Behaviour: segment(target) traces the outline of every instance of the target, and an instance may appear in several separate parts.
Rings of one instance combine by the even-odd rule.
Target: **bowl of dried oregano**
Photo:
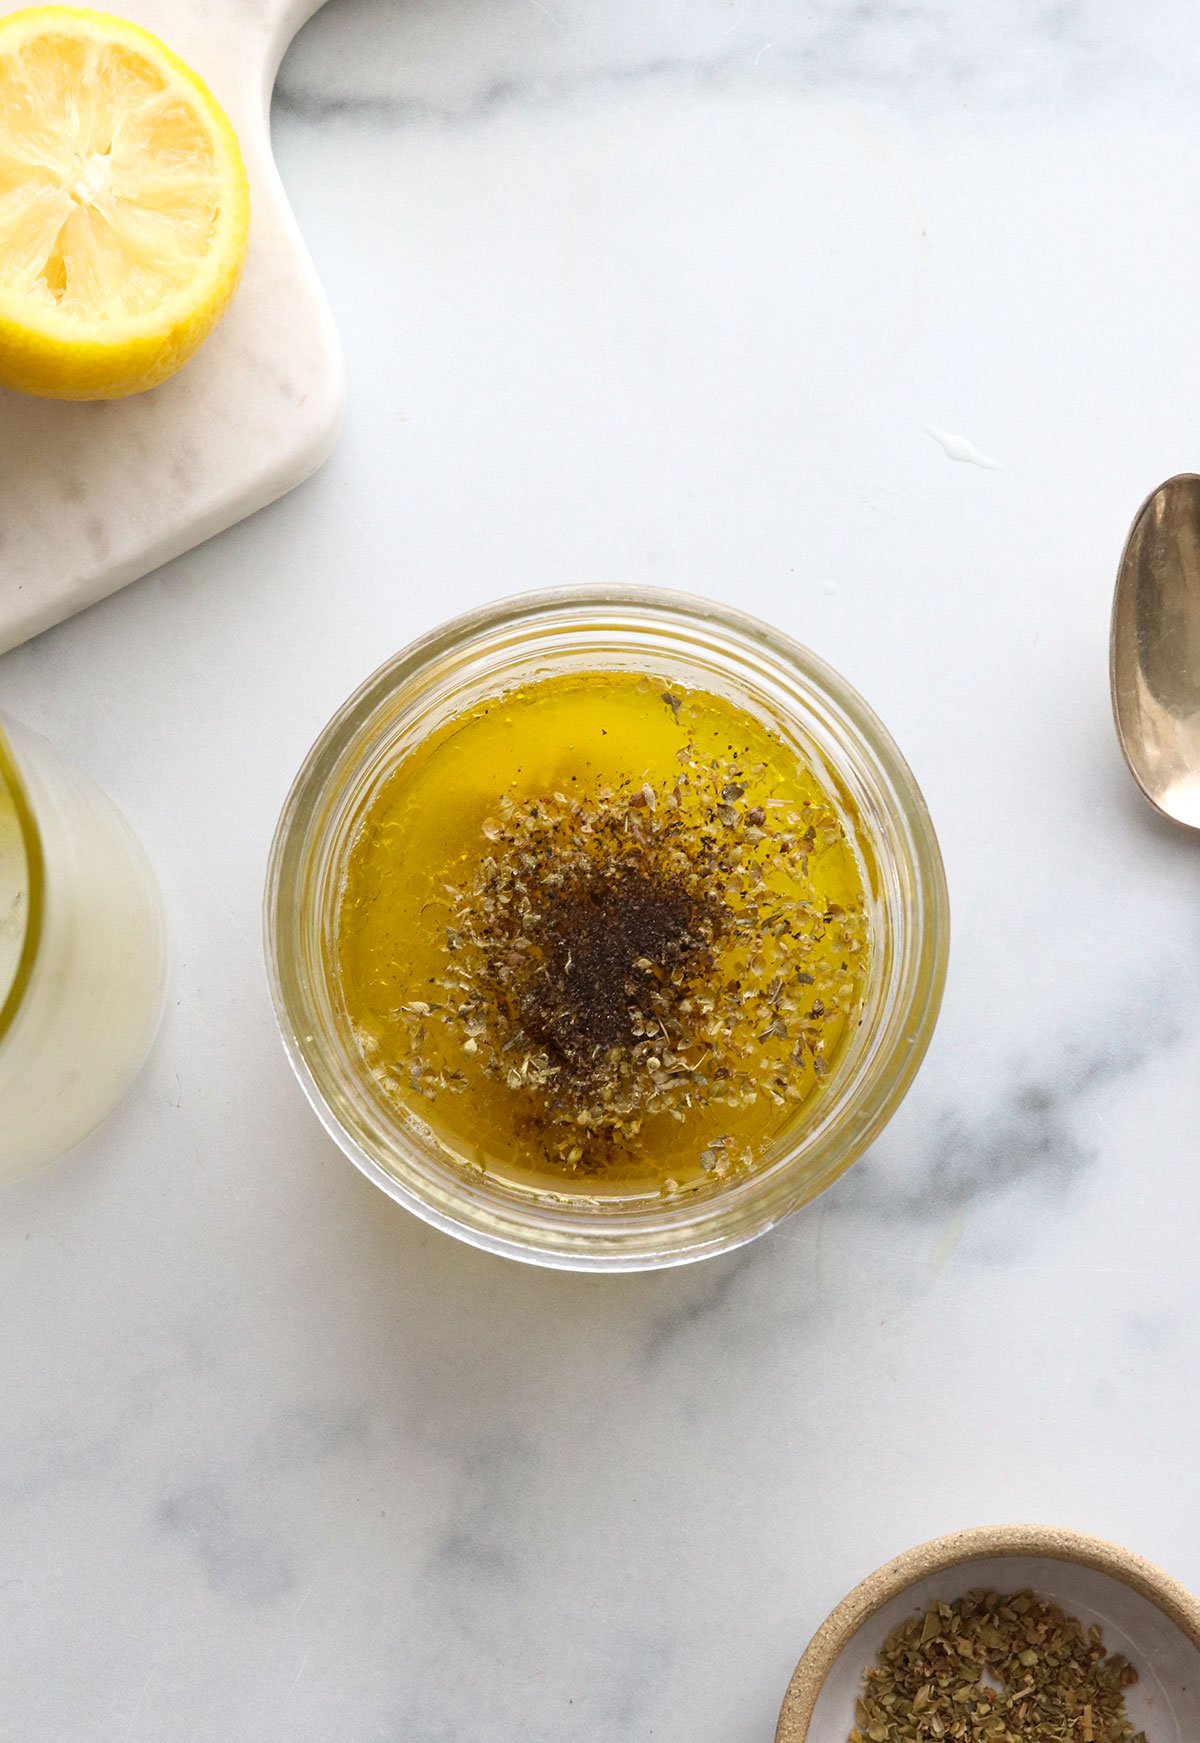
[[[916,1547],[871,1575],[841,1602],[813,1638],[793,1674],[780,1716],[775,1743],[1196,1743],[1200,1736],[1200,1605],[1185,1589],[1149,1562],[1110,1543],[1057,1528],[1011,1525],[965,1531]]]

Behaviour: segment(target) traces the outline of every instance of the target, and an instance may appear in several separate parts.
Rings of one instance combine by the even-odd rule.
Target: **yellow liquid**
[[[591,671],[541,680],[474,707],[443,725],[412,751],[372,795],[346,859],[335,934],[333,974],[343,1010],[377,1094],[404,1116],[416,1119],[457,1159],[519,1184],[559,1192],[630,1194],[684,1189],[726,1169],[726,1156],[742,1171],[805,1116],[805,1104],[835,1072],[848,1029],[857,1022],[868,948],[863,872],[844,824],[845,811],[785,743],[748,712],[718,694],[669,686],[656,675]],[[451,946],[465,891],[479,884],[505,807],[557,795],[583,799],[623,786],[666,794],[684,770],[716,766],[746,770],[740,808],[818,819],[817,839],[802,864],[770,865],[768,879],[779,910],[802,915],[834,911],[804,943],[803,979],[817,1015],[805,1023],[820,1057],[782,1099],[764,1092],[734,1106],[698,1095],[690,1108],[647,1114],[635,1136],[597,1163],[588,1155],[574,1168],[549,1151],[530,1111],[537,1099],[487,1068],[486,1050],[474,1049],[443,1000],[446,979],[457,967]],[[769,944],[765,956],[734,947],[708,971],[713,981],[772,979],[790,964]],[[769,1081],[790,1043],[767,1039],[760,1047],[763,1082]],[[442,1072],[453,1079],[452,1088],[430,1094],[426,1086]],[[414,1028],[413,1006],[431,1013]]]
[[[24,943],[27,906],[25,848],[14,802],[0,774],[0,1008],[4,1005],[15,978]]]

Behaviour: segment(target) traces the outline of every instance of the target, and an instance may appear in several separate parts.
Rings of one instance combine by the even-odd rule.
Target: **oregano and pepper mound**
[[[1026,1590],[1007,1596],[974,1590],[961,1599],[937,1603],[892,1631],[868,1671],[849,1743],[1148,1743],[1144,1732],[1135,1732],[1125,1710],[1125,1691],[1138,1680],[1136,1670],[1120,1654],[1106,1655],[1099,1626],[1087,1628],[1051,1603]]]
[[[857,1006],[866,947],[866,914],[826,898],[810,875],[810,861],[846,840],[839,817],[826,805],[776,801],[764,769],[721,758],[700,759],[685,747],[670,786],[619,784],[502,800],[483,826],[486,847],[469,884],[451,891],[454,921],[447,934],[449,972],[428,997],[410,1004],[409,1083],[427,1098],[468,1088],[467,1072],[445,1069],[443,1048],[430,1060],[426,1042],[433,1024],[457,1030],[466,1060],[524,1100],[524,1118],[551,1162],[572,1172],[601,1172],[616,1154],[636,1146],[646,1120],[662,1114],[679,1121],[699,1105],[735,1112],[764,1097],[782,1110],[799,1102],[829,1070],[829,1034],[839,1033]],[[717,1134],[700,1157],[706,1171],[722,1175],[744,1160],[733,1141]]]

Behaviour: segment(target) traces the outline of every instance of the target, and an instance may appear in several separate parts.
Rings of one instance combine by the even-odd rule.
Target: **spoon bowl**
[[[1115,722],[1124,757],[1140,789],[1162,814],[1178,822],[1200,830],[1200,475],[1181,474],[1167,480],[1143,504],[1132,524],[1119,565],[1112,618],[1110,673]]]

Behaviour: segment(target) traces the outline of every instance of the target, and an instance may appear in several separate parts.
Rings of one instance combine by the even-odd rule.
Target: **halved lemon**
[[[199,77],[154,36],[125,19],[70,7],[46,5],[0,17],[0,384],[26,393],[69,399],[116,398],[154,386],[175,372],[211,332],[234,291],[245,258],[249,217],[248,182],[233,126]]]

